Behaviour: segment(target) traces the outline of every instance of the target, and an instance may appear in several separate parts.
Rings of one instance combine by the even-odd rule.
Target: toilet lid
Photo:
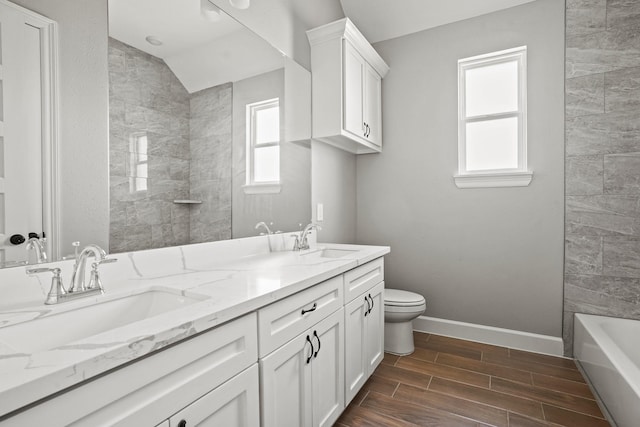
[[[385,301],[385,305],[400,306],[407,306],[420,305],[425,303],[425,300],[423,296],[412,292],[395,289],[385,289],[384,297]]]

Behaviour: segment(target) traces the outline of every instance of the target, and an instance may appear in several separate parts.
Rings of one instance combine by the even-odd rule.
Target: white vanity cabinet
[[[258,315],[259,320],[262,427],[310,427],[331,426],[337,419],[344,408],[344,325],[343,302],[343,276],[340,275],[259,310]]]
[[[356,154],[378,152],[382,151],[381,81],[389,70],[387,65],[348,18],[307,31],[311,47],[312,83],[312,137],[342,149]]]
[[[227,426],[232,427],[258,427],[260,422],[259,415],[259,388],[258,365],[254,364],[249,368],[194,402],[170,418],[168,427],[192,427],[196,426],[209,427]]]
[[[383,359],[384,355],[384,284],[383,263],[382,259],[378,259],[345,273],[345,392],[346,406],[350,402]]]
[[[235,407],[243,407],[249,412],[243,415],[248,420],[256,420],[260,417],[256,397],[258,393],[257,369],[257,322],[255,312],[244,316],[191,338],[90,381],[41,403],[6,420],[6,425],[41,426],[95,426],[99,425],[138,426],[166,426],[167,418],[171,427],[175,425],[170,417],[193,404],[188,414],[197,413],[202,416],[203,410],[215,417],[227,417],[213,405],[208,409],[195,401],[207,395],[207,401],[213,401],[222,394],[228,394],[224,390],[244,388],[245,403],[234,402]],[[249,384],[243,375],[253,376],[253,382]],[[238,425],[257,426],[257,422]],[[229,400],[230,394],[222,398]],[[220,391],[217,386],[226,387]],[[212,395],[206,394],[214,390]]]

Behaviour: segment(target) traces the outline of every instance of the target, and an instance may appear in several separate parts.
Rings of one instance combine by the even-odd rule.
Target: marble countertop
[[[103,281],[106,291],[105,295],[85,298],[53,306],[42,304],[16,306],[0,310],[0,417],[24,406],[186,338],[246,314],[389,253],[389,247],[328,244],[320,244],[319,248],[353,250],[340,258],[327,258],[319,256],[318,250],[295,252],[289,251],[260,253],[219,261],[206,258],[206,253],[191,250],[189,257],[181,251],[181,268],[162,271],[165,264],[161,257],[148,255],[135,257],[137,253],[115,255],[119,263],[104,265]],[[29,352],[2,341],[2,329],[9,331],[12,326],[35,320],[46,325],[42,320],[71,310],[143,292],[158,290],[195,298],[199,301],[177,309],[51,348]],[[120,264],[116,273],[108,274],[107,267]],[[199,256],[198,262],[189,262]],[[48,333],[42,330],[43,337]]]

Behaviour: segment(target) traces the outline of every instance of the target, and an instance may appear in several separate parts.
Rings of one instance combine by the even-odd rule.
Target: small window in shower
[[[130,192],[134,193],[148,190],[148,141],[146,133],[135,133],[130,135],[129,160],[129,178]]]
[[[458,60],[458,173],[455,177],[456,185],[461,188],[476,187],[519,186],[528,185],[531,180],[531,172],[527,170],[526,93],[526,46]]]
[[[247,123],[246,130],[247,157],[246,162],[247,169],[245,191],[247,193],[274,193],[280,191],[280,110],[279,99],[275,98],[247,105],[246,116]]]

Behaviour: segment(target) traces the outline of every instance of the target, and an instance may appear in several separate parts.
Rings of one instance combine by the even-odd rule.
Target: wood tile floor
[[[429,334],[413,333],[416,349],[412,355],[402,357],[386,354],[382,363],[336,423],[335,427],[386,426],[392,427],[409,426],[483,426],[520,427],[555,426],[597,427],[608,426],[589,388],[572,360],[532,353]]]

